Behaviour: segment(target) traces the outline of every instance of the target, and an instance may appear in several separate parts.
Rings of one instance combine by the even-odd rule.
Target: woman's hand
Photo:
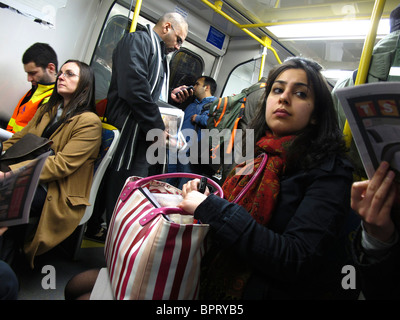
[[[396,186],[393,182],[395,177],[395,173],[389,169],[389,163],[384,161],[380,165],[371,180],[358,182],[353,183],[351,194],[351,207],[360,215],[363,220],[366,232],[378,240],[385,242],[390,242],[395,230],[395,226],[391,217],[391,213],[395,198],[396,198]]]
[[[195,179],[190,181],[183,185],[182,190],[183,201],[179,204],[178,203],[178,207],[182,208],[185,211],[191,214],[194,214],[194,212],[200,203],[204,201],[210,193],[208,188],[206,188],[206,190],[203,194],[197,191],[199,187],[200,183],[200,179]]]

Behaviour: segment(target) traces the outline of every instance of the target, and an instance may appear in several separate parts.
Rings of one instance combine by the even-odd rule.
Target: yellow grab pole
[[[142,3],[142,0],[137,0],[136,2],[135,9],[132,21],[130,28],[130,33],[136,31],[137,24],[140,11]]]
[[[265,45],[268,49],[272,51],[275,57],[279,64],[283,64],[282,63],[275,49],[271,46]],[[270,38],[266,38],[269,39],[271,42],[271,39]]]
[[[360,61],[360,65],[357,74],[355,85],[362,84],[366,82],[373,49],[376,38],[377,29],[382,15],[385,4],[385,0],[376,0],[372,14],[371,21],[370,29],[367,35],[364,45]]]
[[[268,50],[268,46],[271,47],[271,42],[272,42],[270,38],[266,37],[264,37],[263,40],[266,44],[263,48],[263,52],[262,53],[260,69],[259,74],[259,81],[262,78],[265,64],[265,62]]]
[[[371,17],[371,21],[370,28],[367,34],[361,56],[355,84],[356,85],[362,84],[366,82],[370,64],[372,53],[374,46],[378,26],[380,19],[382,15],[385,4],[385,0],[376,0],[374,6]],[[352,134],[347,120],[346,120],[343,132],[347,147],[350,147],[352,138]]]

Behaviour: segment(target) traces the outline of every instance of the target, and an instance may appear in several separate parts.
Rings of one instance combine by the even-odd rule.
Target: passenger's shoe
[[[90,233],[87,231],[86,230],[85,237],[87,239],[93,241],[104,243],[106,238],[107,233],[107,229],[101,226],[97,233]]]

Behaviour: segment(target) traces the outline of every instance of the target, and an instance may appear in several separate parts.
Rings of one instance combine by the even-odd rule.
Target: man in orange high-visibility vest
[[[26,50],[22,58],[24,69],[27,74],[27,80],[32,83],[32,87],[20,100],[14,111],[12,116],[7,126],[6,130],[12,133],[22,130],[32,118],[36,112],[39,106],[47,102],[51,95],[55,84],[58,64],[57,56],[53,48],[44,43],[35,43]]]

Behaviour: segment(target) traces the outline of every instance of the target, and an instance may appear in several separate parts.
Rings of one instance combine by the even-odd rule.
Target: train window
[[[260,68],[260,64],[261,60],[256,58],[256,60],[252,59],[236,66],[231,72],[223,90],[221,96],[228,96],[240,93],[243,89],[248,87],[257,82]]]
[[[110,18],[107,22],[101,36],[92,59],[91,66],[93,68],[95,75],[95,84],[96,88],[95,93],[96,100],[106,98],[111,78],[112,64],[112,54],[115,47],[118,42],[129,29],[129,22],[126,16],[117,15]]]
[[[185,48],[182,48],[172,56],[170,63],[170,81],[169,85],[170,89],[174,88],[181,85],[194,85],[195,81],[199,77],[203,74],[204,66],[204,62],[201,56]]]

